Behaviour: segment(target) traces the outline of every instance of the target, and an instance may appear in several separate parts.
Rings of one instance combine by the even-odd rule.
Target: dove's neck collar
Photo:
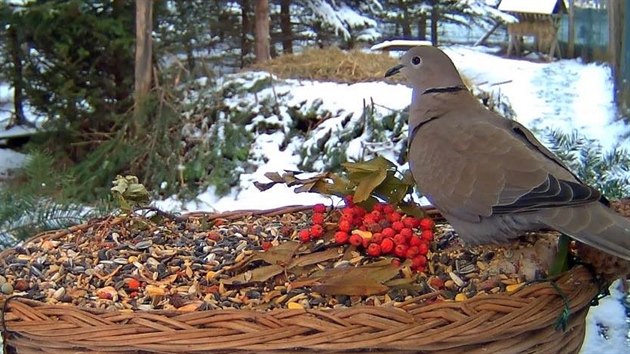
[[[458,92],[463,90],[467,90],[467,88],[463,85],[459,85],[455,86],[450,86],[444,87],[430,88],[422,92],[421,95],[429,94],[434,93],[451,93]]]

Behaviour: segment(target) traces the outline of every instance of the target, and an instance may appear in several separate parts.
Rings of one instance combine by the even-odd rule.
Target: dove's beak
[[[400,71],[404,66],[405,65],[400,64],[391,68],[386,72],[384,77],[389,77],[399,73]]]

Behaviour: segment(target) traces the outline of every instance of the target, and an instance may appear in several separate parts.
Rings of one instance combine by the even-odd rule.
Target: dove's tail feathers
[[[630,261],[630,219],[626,218],[600,203],[594,203],[590,204],[566,208],[555,208],[546,210],[541,213],[541,222],[556,230],[566,234],[586,244],[599,249],[605,252]]]

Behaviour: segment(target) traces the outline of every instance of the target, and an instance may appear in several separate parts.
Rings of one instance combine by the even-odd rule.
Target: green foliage
[[[586,183],[600,190],[607,198],[616,199],[630,196],[630,154],[623,149],[615,148],[607,152],[593,139],[589,139],[574,131],[569,135],[556,130],[547,129],[542,133],[551,149],[575,173]]]
[[[405,112],[396,111],[384,116],[376,110],[373,101],[368,104],[364,100],[362,116],[358,119],[352,119],[352,115],[348,115],[341,121],[339,129],[315,132],[310,136],[300,150],[301,160],[299,168],[308,171],[321,170],[323,165],[325,170],[334,171],[340,171],[342,164],[348,160],[347,152],[350,147],[361,143],[361,155],[356,159],[359,161],[376,156],[375,151],[380,149],[391,150],[392,154],[400,157],[399,164],[405,163],[404,159],[406,147],[406,116]],[[334,116],[327,112],[319,111],[318,116],[329,117]],[[304,117],[298,117],[298,121],[307,119],[308,115]],[[310,111],[306,112],[312,115]]]
[[[106,199],[89,207],[75,203],[69,198],[75,188],[74,178],[69,172],[55,168],[55,161],[51,155],[41,151],[29,151],[29,162],[22,168],[20,176],[8,186],[4,186],[0,191],[0,248],[14,245],[15,240],[22,240],[43,231],[63,228],[83,222],[92,217],[102,215],[110,208]]]
[[[133,74],[133,5],[123,1],[71,1],[41,1],[27,4],[19,16],[14,15],[15,26],[19,29],[21,37],[30,50],[23,52],[25,92],[31,105],[42,115],[48,117],[47,126],[70,139],[66,141],[55,141],[57,145],[69,149],[71,144],[93,140],[91,133],[109,132],[112,128],[113,115],[121,114],[129,110],[132,104]],[[71,155],[75,161],[89,151],[93,144],[82,144],[80,148],[74,148]]]

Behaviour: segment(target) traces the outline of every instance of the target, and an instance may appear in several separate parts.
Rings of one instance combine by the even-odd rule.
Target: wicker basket
[[[50,305],[19,297],[0,299],[4,309],[2,324],[5,352],[32,353],[137,352],[180,353],[210,352],[215,353],[289,353],[307,350],[334,353],[366,351],[406,353],[578,353],[584,339],[585,319],[591,301],[599,292],[588,270],[577,266],[559,277],[554,284],[547,282],[521,287],[513,293],[479,296],[460,302],[431,302],[439,293],[423,295],[396,306],[365,306],[331,310],[286,309],[261,312],[250,310],[213,310],[184,313],[167,311],[108,312],[65,305]],[[246,215],[270,215],[295,211],[300,208],[284,208],[264,211],[250,211],[210,215],[211,218],[239,219]],[[566,331],[555,330],[555,323],[567,302],[571,311]],[[55,238],[67,231],[36,236]],[[559,287],[566,297],[558,292]]]

